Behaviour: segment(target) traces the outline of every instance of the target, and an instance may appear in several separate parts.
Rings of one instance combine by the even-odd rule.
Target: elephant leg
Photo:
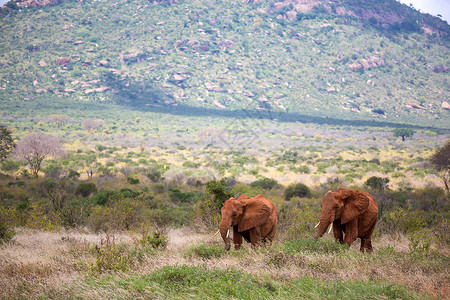
[[[361,238],[361,246],[360,251],[365,252],[369,252],[370,254],[373,250],[373,249],[371,241],[371,236],[375,228],[376,223],[375,221],[367,233],[364,238]]]
[[[337,241],[342,244],[343,242],[343,226],[340,222],[340,220],[335,220],[333,223],[333,233],[336,241]]]
[[[345,224],[345,235],[343,243],[349,246],[350,247],[354,241],[358,238],[358,222],[357,218],[356,218]]]
[[[250,241],[252,245],[253,246],[254,246],[260,243],[261,239],[261,235],[260,231],[261,231],[259,226],[255,227],[254,227],[249,230],[250,236]]]
[[[371,242],[371,238],[362,238],[361,246],[360,251],[364,252],[368,252],[369,253],[373,252],[373,248]],[[363,242],[364,239],[364,244]]]
[[[238,232],[236,225],[233,229],[233,242],[235,246],[235,250],[239,250],[242,244],[242,233]]]

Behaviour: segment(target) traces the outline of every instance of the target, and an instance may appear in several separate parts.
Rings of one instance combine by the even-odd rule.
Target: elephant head
[[[345,224],[366,211],[369,205],[369,198],[357,191],[351,190],[340,189],[336,192],[328,191],[325,195],[321,203],[322,209],[319,225],[319,229],[314,238],[316,239],[322,237],[330,224],[339,219],[341,224]]]
[[[222,217],[219,230],[225,243],[225,250],[230,250],[230,239],[228,235],[228,230],[232,227],[239,232],[242,232],[265,223],[268,219],[270,215],[270,208],[261,201],[243,195],[237,199],[231,198],[224,203],[221,212]]]

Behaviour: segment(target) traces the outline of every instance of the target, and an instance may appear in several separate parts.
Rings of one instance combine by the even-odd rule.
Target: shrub
[[[130,176],[127,178],[127,181],[128,183],[133,185],[141,183],[140,182],[140,180],[136,178],[134,178]]]
[[[86,182],[88,183],[80,183],[77,187],[75,191],[75,195],[86,198],[92,195],[97,192],[97,188],[95,184],[96,183],[90,183]]]
[[[421,229],[422,229],[425,224],[422,212],[409,209],[397,208],[392,211],[384,214],[382,217],[382,221],[379,227],[381,232],[390,233],[401,233],[405,234],[408,233],[412,233]]]
[[[292,203],[297,199],[293,198],[290,202],[283,205],[279,211],[279,228],[278,230],[281,235],[285,235],[287,239],[297,238],[302,237],[309,237],[313,235],[315,231],[314,226],[320,218],[321,213],[319,205],[314,206],[309,204],[297,203]]]
[[[384,190],[388,188],[389,184],[389,178],[383,178],[375,176],[373,176],[366,180],[367,181],[363,184],[367,187],[373,190]]]
[[[69,170],[68,178],[71,179],[78,179],[80,177],[80,173],[74,170]]]
[[[260,187],[264,189],[268,189],[269,190],[275,187],[278,183],[276,180],[269,178],[265,178],[254,181],[250,185],[250,186],[255,187]]]
[[[13,229],[13,223],[12,223],[16,218],[16,213],[14,209],[8,208],[0,207],[0,244],[7,242],[13,238],[16,233]]]
[[[142,239],[140,241],[143,247],[144,246],[149,246],[155,249],[166,249],[167,245],[167,236],[160,232],[154,232],[150,235],[144,235]]]
[[[220,208],[222,207],[223,203],[227,200],[232,196],[229,187],[228,187],[225,179],[224,178],[220,180],[212,180],[207,182],[206,185],[206,191],[214,197],[214,201],[217,207]]]
[[[293,197],[295,196],[300,197],[311,197],[311,191],[309,187],[304,184],[300,183],[296,183],[298,184],[294,184],[287,187],[284,193],[284,197],[286,201],[288,201]]]
[[[106,271],[127,271],[130,267],[132,262],[130,257],[119,247],[113,242],[108,242],[102,247],[96,247],[96,259],[95,263],[90,265],[91,267],[91,271],[95,273],[102,273]]]
[[[150,168],[148,171],[146,176],[152,181],[155,182],[159,182],[162,178],[162,171],[160,169],[156,168]]]

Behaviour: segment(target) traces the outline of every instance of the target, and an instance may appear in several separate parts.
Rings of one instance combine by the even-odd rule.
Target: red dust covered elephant
[[[370,252],[373,250],[371,241],[371,237],[377,221],[378,213],[378,207],[375,199],[369,194],[363,191],[357,190],[352,190],[340,189],[336,192],[328,191],[325,195],[321,203],[322,209],[322,213],[320,219],[318,232],[314,238],[317,239],[323,236],[331,222],[335,239],[340,242],[349,246],[358,238],[362,239],[360,250]]]
[[[219,230],[225,243],[225,248],[228,252],[230,248],[229,228],[233,227],[233,241],[236,251],[241,247],[243,238],[253,246],[265,241],[273,239],[277,228],[277,210],[274,204],[268,199],[260,194],[253,198],[243,195],[237,199],[231,198],[225,202],[221,211],[222,217]]]

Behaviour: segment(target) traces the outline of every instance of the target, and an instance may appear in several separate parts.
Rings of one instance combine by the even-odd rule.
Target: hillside
[[[149,1],[135,0],[90,1],[67,1],[45,6],[33,6],[46,1],[20,1],[7,3],[0,13],[0,98],[4,101],[50,101],[55,96],[72,101],[104,101],[141,107],[184,106],[222,110],[256,109],[353,120],[386,120],[390,122],[427,125],[448,128],[449,108],[448,104],[449,40],[450,27],[447,23],[392,0],[366,1],[338,0],[237,1]]]

